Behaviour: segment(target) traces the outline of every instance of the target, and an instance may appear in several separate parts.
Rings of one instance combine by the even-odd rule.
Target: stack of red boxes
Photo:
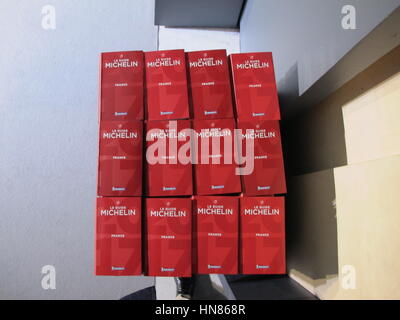
[[[144,63],[143,52],[139,51],[131,52],[113,52],[101,54],[100,79],[100,102],[99,106],[100,122],[97,201],[96,212],[96,255],[95,274],[100,275],[140,275],[142,271],[142,200],[142,176],[143,126],[144,102],[143,98],[144,70]]]
[[[242,130],[240,142],[241,148],[240,157],[242,161],[242,176],[243,193],[240,200],[240,255],[241,273],[248,274],[281,274],[286,272],[285,253],[284,197],[273,197],[273,195],[286,193],[285,177],[279,126],[280,114],[272,56],[271,52],[253,53],[231,54],[230,59],[234,89],[238,127]],[[245,151],[254,151],[250,156]],[[251,166],[254,170],[250,173]]]
[[[236,123],[234,117],[228,61],[225,50],[210,50],[210,51],[188,52],[188,59],[192,104],[194,117],[193,124],[196,146],[195,177],[194,216],[194,272],[205,274],[211,273],[238,274],[238,255],[239,215],[238,196],[241,191],[241,185],[240,176],[236,173],[237,166],[234,155],[236,151],[234,147]]]
[[[146,247],[145,274],[152,276],[191,276],[192,203],[190,198],[193,194],[192,173],[192,166],[191,161],[181,162],[179,156],[179,151],[190,143],[190,118],[185,54],[183,50],[172,50],[168,51],[145,52],[147,102],[146,109],[147,118],[146,129],[146,140],[145,187],[146,191],[145,234]]]
[[[152,276],[190,276],[194,273],[251,274],[274,274],[285,273],[284,197],[273,197],[286,192],[279,124],[280,117],[271,53],[233,54],[228,62],[225,50],[211,50],[185,53],[182,49],[168,51],[103,53],[101,60],[100,138],[99,157],[98,192],[96,216],[96,275],[135,275],[143,273]]]

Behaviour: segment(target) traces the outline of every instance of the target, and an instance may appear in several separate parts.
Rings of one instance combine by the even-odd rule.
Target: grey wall
[[[301,95],[334,65],[340,59],[375,27],[400,5],[400,0],[332,0],[328,1],[314,0],[284,0],[280,1],[266,0],[248,0],[243,13],[240,26],[241,30],[240,39],[242,52],[261,51],[272,51],[274,56],[275,69],[280,97],[289,98]],[[343,16],[341,10],[344,5],[353,5],[356,10],[356,30],[344,30],[341,23]],[[285,109],[284,102],[281,107]]]
[[[0,32],[2,36],[0,52],[0,226],[0,299],[30,298],[57,299],[117,299],[124,295],[153,284],[153,278],[136,277],[120,278],[94,276],[94,209],[96,193],[96,182],[98,130],[97,121],[98,65],[99,53],[103,51],[134,50],[155,50],[157,43],[157,28],[153,26],[154,3],[148,0],[120,0],[116,1],[98,0],[45,0],[1,0],[0,5]],[[41,286],[41,267],[48,264],[56,267],[56,290],[43,290]],[[41,8],[48,3],[56,8],[56,30],[46,30],[41,27]]]

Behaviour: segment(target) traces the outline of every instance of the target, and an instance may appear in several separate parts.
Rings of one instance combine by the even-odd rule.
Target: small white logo
[[[175,271],[175,268],[167,268],[161,267],[161,272],[171,272]]]
[[[119,267],[111,266],[111,271],[121,271],[125,270],[125,267]]]

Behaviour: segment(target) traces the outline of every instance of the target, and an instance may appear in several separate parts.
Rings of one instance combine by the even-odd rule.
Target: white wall
[[[98,128],[97,122],[98,68],[99,52],[106,51],[133,50],[155,50],[157,45],[157,28],[153,26],[154,3],[147,0],[122,0],[116,1],[82,0],[1,0],[0,5],[0,31],[2,36],[0,52],[0,187],[0,299],[71,299],[118,299],[122,296],[153,284],[153,278],[133,277],[126,278],[94,277],[94,209],[96,193],[96,183]],[[56,290],[43,290],[41,286],[41,267],[48,264],[56,267]],[[41,8],[47,4],[53,5],[56,11],[56,30],[43,30]]]
[[[274,56],[275,69],[280,95],[301,95],[322,76],[356,44],[400,5],[400,0],[331,0],[327,1],[315,0],[283,0],[279,1],[267,0],[248,0],[243,13],[240,25],[241,35],[241,48],[242,52],[261,51],[272,51]],[[356,30],[346,30],[342,28],[342,19],[344,15],[341,11],[344,5],[351,5],[355,7]]]
[[[158,50],[178,49],[179,48],[188,51],[194,51],[216,49],[226,49],[228,54],[240,52],[240,38],[238,29],[203,28],[176,28],[159,26]]]

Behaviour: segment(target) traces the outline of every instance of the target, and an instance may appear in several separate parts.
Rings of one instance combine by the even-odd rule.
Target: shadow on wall
[[[302,127],[302,119],[296,118],[283,122],[282,134],[288,185],[288,191],[286,199],[287,262],[288,273],[297,272],[314,280],[320,279],[322,281],[338,273],[337,229],[336,214],[334,205],[335,195],[335,189],[333,173],[332,169],[326,170],[304,175],[292,176],[300,173],[298,161],[303,164],[308,157],[314,153],[308,148],[298,148],[304,143],[308,143],[307,135],[302,138],[297,126]],[[298,63],[295,63],[289,70],[278,84],[278,88],[286,88],[278,93],[281,107],[282,118],[291,113],[290,108],[296,107],[296,103],[299,97]],[[309,172],[318,169],[309,167]],[[298,143],[301,138],[302,143]]]
[[[294,107],[297,99],[299,98],[299,87],[298,66],[297,62],[290,67],[288,71],[282,79],[277,83],[277,87],[279,94],[279,100],[281,113],[281,117],[284,119],[290,112],[290,108]]]
[[[332,169],[301,175],[300,174],[321,170],[321,164],[318,158],[314,156],[315,151],[320,152],[317,141],[312,140],[313,129],[306,134],[302,134],[311,123],[301,117],[296,117],[282,122],[282,136],[288,185],[288,191],[286,199],[287,262],[287,267],[289,274],[294,270],[314,280],[327,278],[338,273],[337,229],[336,214],[334,205],[335,195],[335,189],[333,173]],[[296,63],[289,70],[284,77],[278,84],[278,88],[285,88],[285,92],[279,92],[279,99],[283,118],[291,112],[290,108],[294,108],[299,97],[298,64]],[[333,121],[342,122],[340,111],[338,116]],[[339,153],[345,156],[345,149],[341,149]],[[311,157],[318,162],[308,160]]]
[[[290,177],[288,183],[288,192],[286,204],[287,238],[287,264],[289,272],[294,269],[315,280],[328,278],[330,276],[338,273],[337,220],[336,219],[335,196],[335,186],[334,182],[333,169],[330,169],[305,175]]]

